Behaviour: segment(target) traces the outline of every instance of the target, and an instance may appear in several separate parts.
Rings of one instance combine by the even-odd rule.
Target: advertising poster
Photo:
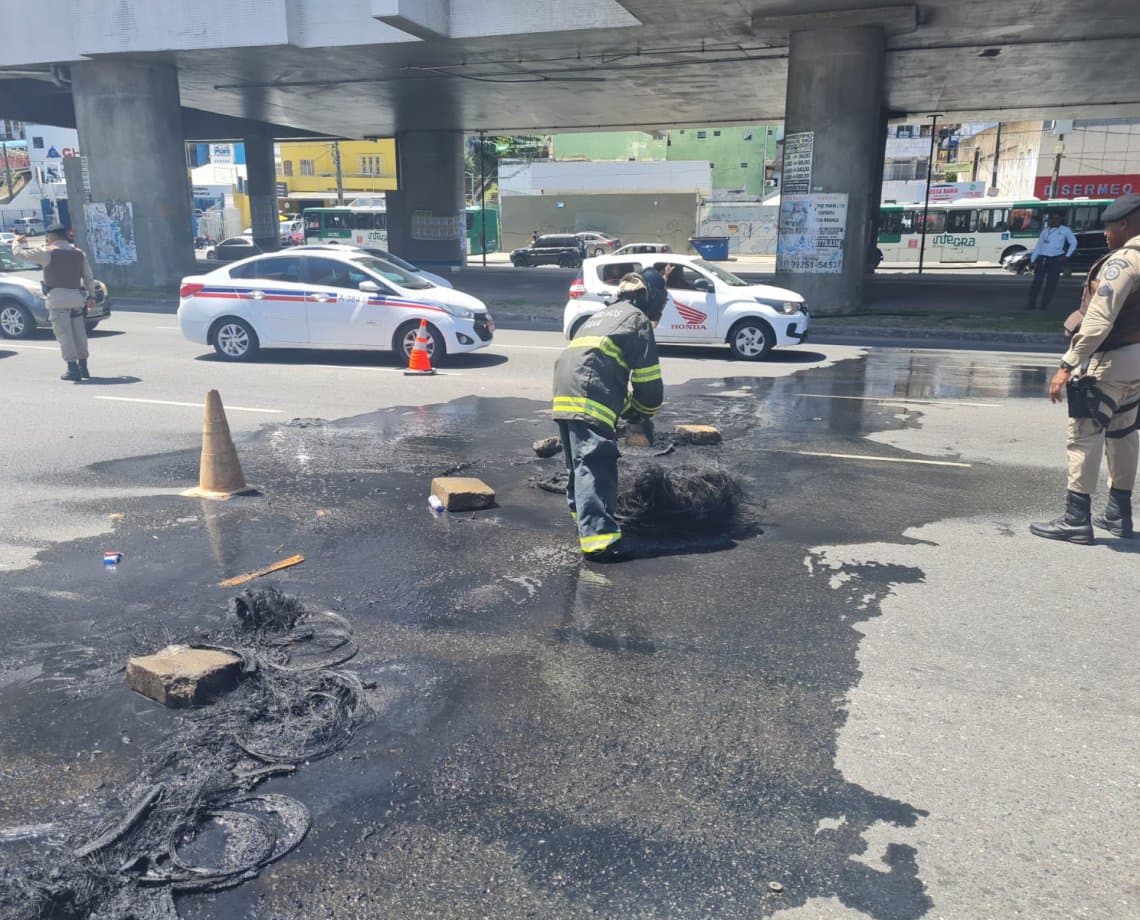
[[[133,220],[133,206],[130,201],[112,201],[89,203],[84,206],[88,243],[93,261],[102,265],[129,265],[137,262],[137,252]]]
[[[783,166],[782,173],[782,195],[810,194],[814,145],[814,131],[786,134],[784,141]]]
[[[777,249],[777,271],[808,273],[838,273],[842,272],[848,197],[845,192],[807,195],[783,196],[780,205],[779,237]]]

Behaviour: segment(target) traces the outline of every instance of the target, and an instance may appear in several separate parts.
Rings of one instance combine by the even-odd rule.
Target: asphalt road
[[[1064,413],[1041,398],[1055,355],[804,345],[759,365],[727,361],[720,350],[669,350],[662,365],[669,388],[660,430],[680,421],[711,421],[726,434],[721,449],[680,448],[664,463],[717,462],[743,475],[764,531],[725,549],[693,543],[667,554],[602,569],[578,562],[560,498],[527,486],[558,463],[533,459],[528,444],[550,430],[545,413],[557,334],[503,331],[491,348],[429,379],[405,378],[388,356],[295,352],[230,366],[183,341],[168,314],[118,313],[93,343],[94,382],[62,384],[54,342],[0,343],[0,380],[8,403],[0,452],[8,486],[0,496],[0,604],[10,637],[0,653],[0,828],[56,821],[90,827],[139,782],[148,746],[181,730],[181,718],[126,691],[120,670],[125,655],[225,623],[223,578],[297,551],[308,559],[277,583],[352,620],[362,651],[349,665],[368,683],[375,718],[343,752],[262,787],[295,796],[311,808],[315,826],[299,849],[237,890],[179,901],[184,918],[532,917],[1052,918],[1137,916],[1138,834],[1136,543],[1106,538],[1088,549],[1034,539],[1026,525],[1060,510]],[[175,496],[194,479],[202,396],[220,389],[248,476],[266,495],[212,507]],[[494,512],[434,519],[423,503],[429,478],[462,463],[499,491]],[[117,573],[102,571],[104,549],[126,553]]]

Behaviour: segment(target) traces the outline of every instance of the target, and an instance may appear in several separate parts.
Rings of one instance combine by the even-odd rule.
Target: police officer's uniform
[[[1068,384],[1068,498],[1065,516],[1054,521],[1030,526],[1033,534],[1080,543],[1092,543],[1092,522],[1120,536],[1132,536],[1131,495],[1136,480],[1140,441],[1136,423],[1140,406],[1140,236],[1135,236],[1103,258],[1090,270],[1081,305],[1084,315],[1060,366],[1078,374]],[[1107,456],[1110,494],[1106,512],[1091,519],[1091,496],[1096,490],[1102,453]],[[1125,196],[1106,209],[1101,219],[1106,223],[1123,219],[1140,209],[1140,196]]]
[[[84,252],[61,237],[44,246],[32,248],[18,242],[13,248],[14,255],[43,266],[43,284],[46,294],[47,307],[54,334],[60,345],[63,359],[68,363],[68,371],[62,379],[74,380],[90,376],[86,364],[89,355],[84,314],[86,299],[94,294],[95,286],[92,272]],[[64,234],[65,228],[61,225],[55,225],[46,232]]]
[[[623,533],[614,516],[618,488],[616,426],[620,417],[651,418],[663,402],[663,385],[658,355],[650,314],[658,318],[667,298],[663,279],[654,269],[648,269],[640,276],[627,276],[619,288],[619,297],[630,292],[643,299],[649,314],[622,299],[589,317],[557,360],[554,373],[553,416],[559,426],[569,478],[567,496],[570,512],[577,522],[581,552],[591,559],[612,556]]]

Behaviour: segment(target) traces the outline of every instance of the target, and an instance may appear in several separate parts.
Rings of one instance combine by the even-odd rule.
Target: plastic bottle
[[[430,494],[428,498],[428,504],[433,511],[439,513],[444,510],[443,502],[434,494]]]

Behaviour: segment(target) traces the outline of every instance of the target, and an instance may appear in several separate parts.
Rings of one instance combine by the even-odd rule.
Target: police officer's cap
[[[66,235],[67,231],[67,227],[61,223],[56,222],[47,227],[45,233]]]
[[[1140,209],[1140,194],[1134,193],[1117,197],[1104,211],[1101,218],[1103,223],[1109,223],[1125,219]]]

